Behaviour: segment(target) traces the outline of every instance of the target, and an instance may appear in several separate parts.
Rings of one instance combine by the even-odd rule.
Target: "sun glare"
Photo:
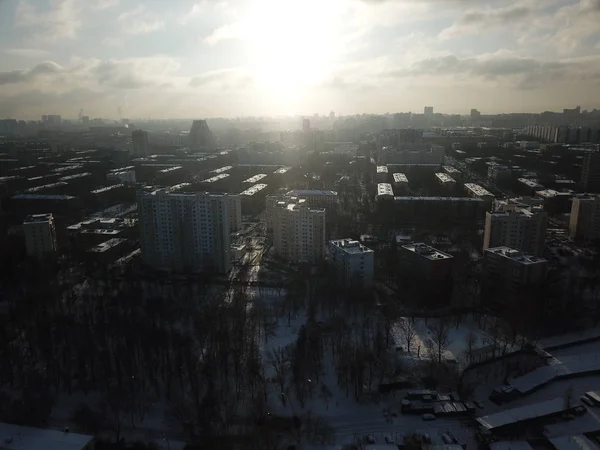
[[[252,9],[248,24],[252,29],[247,33],[251,54],[253,71],[257,81],[275,95],[288,95],[308,84],[314,83],[327,76],[342,46],[340,24],[341,5],[339,0],[291,2],[287,0],[258,0]]]

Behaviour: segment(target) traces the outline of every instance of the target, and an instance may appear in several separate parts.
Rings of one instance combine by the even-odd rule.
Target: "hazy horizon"
[[[472,0],[313,0],[204,0],[200,1],[122,0],[0,0],[0,117],[39,119],[43,113],[77,117],[79,110],[91,117],[119,117],[144,117],[165,118],[265,116],[326,114],[330,110],[346,115],[403,111],[422,113],[424,105],[433,106],[436,112],[465,115],[474,107],[486,114],[517,112],[559,111],[579,105],[584,109],[597,109],[600,102],[600,0],[498,0],[483,2]]]

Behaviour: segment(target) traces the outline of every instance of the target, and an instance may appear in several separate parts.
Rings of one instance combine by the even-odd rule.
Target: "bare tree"
[[[474,348],[477,342],[477,337],[475,333],[471,330],[470,330],[466,337],[466,343],[465,341],[466,346],[465,351],[465,355],[467,362],[467,364],[471,364],[473,362],[474,352]]]
[[[433,344],[437,355],[437,362],[441,364],[443,352],[447,349],[451,342],[449,335],[449,325],[445,319],[439,319],[433,327],[431,327],[432,339]]]
[[[415,322],[414,318],[410,317],[411,318],[403,318],[400,326],[401,332],[402,330],[404,340],[406,344],[406,351],[410,353],[411,352],[411,348],[416,336],[416,331]]]
[[[286,406],[285,393],[285,389],[289,365],[289,353],[283,346],[270,351],[267,358],[270,366],[274,372],[274,379],[278,386],[280,391],[280,396],[283,406]]]

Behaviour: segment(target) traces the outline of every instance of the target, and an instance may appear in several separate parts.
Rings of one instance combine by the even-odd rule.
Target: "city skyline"
[[[600,77],[600,3],[596,0],[542,0],[474,2],[470,0],[346,0],[287,2],[269,0],[209,1],[177,1],[166,7],[160,1],[110,0],[87,2],[80,0],[0,1],[0,117],[35,119],[51,112],[74,118],[82,107],[88,116],[161,117],[165,118],[306,115],[309,111],[340,111],[346,114],[404,111],[423,112],[424,105],[432,105],[435,112],[467,114],[473,106],[488,113],[558,111],[575,104],[590,110],[598,106],[597,88]]]

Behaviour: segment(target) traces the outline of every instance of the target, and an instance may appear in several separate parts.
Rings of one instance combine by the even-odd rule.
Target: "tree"
[[[448,322],[444,319],[439,319],[433,327],[431,328],[432,340],[437,356],[437,362],[441,364],[443,352],[447,349],[451,342],[449,335],[449,326]]]
[[[270,350],[267,357],[268,362],[274,373],[274,377],[273,377],[279,388],[281,401],[284,407],[286,406],[285,393],[286,382],[289,366],[289,352],[286,348],[278,347],[278,348]]]
[[[477,337],[475,333],[471,330],[470,330],[466,337],[466,342],[465,355],[467,362],[467,364],[471,364],[473,362],[473,358],[474,348],[477,342]]]
[[[415,321],[413,317],[409,318],[402,318],[402,321],[400,325],[400,328],[403,334],[404,341],[406,344],[406,350],[409,354],[411,352],[411,348],[416,336],[416,330]]]

